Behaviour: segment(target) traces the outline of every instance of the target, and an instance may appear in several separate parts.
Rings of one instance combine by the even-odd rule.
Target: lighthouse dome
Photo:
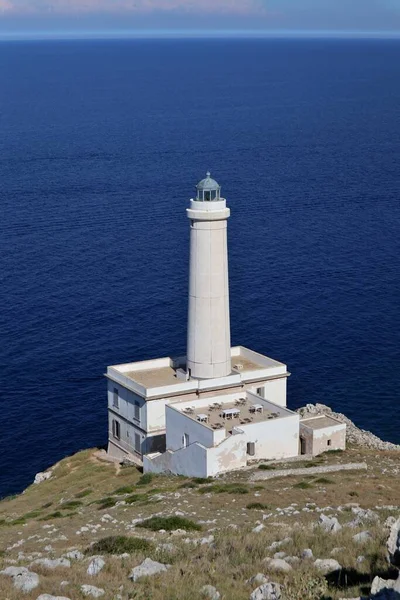
[[[218,201],[220,198],[220,194],[221,186],[215,180],[211,178],[210,172],[207,172],[206,177],[197,184],[197,200],[204,201]]]

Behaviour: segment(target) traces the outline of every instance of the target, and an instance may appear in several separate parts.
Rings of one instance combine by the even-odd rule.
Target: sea
[[[386,440],[400,443],[399,379],[400,355],[400,40],[274,39],[145,39],[123,40],[0,42],[0,371],[0,496],[17,493],[33,481],[35,473],[82,449],[107,444],[106,365],[185,353],[186,338],[189,224],[185,211],[198,183],[209,169],[221,186],[232,213],[229,222],[229,259],[232,343],[244,345],[286,363],[290,371],[288,405],[294,409],[307,403],[325,403]]]

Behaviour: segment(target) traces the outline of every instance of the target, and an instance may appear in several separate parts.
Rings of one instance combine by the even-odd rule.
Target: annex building
[[[196,198],[191,200],[187,213],[190,225],[190,254],[187,347],[187,356],[176,358],[169,357],[111,366],[107,368],[109,427],[108,453],[117,458],[128,457],[143,464],[144,472],[170,472],[189,476],[208,477],[246,466],[251,460],[287,458],[303,454],[318,454],[330,449],[344,449],[346,426],[331,417],[318,417],[301,420],[299,414],[287,409],[287,379],[289,375],[286,365],[242,346],[231,347],[229,309],[227,223],[230,213],[217,182],[208,176],[198,184]]]

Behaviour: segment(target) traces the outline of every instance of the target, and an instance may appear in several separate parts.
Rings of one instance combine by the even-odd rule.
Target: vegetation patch
[[[133,504],[140,501],[147,501],[148,499],[148,495],[146,494],[131,494],[133,495],[127,497],[124,501],[128,504]]]
[[[205,484],[210,482],[210,480],[209,478],[195,477],[197,478],[193,478],[192,481],[193,483],[201,485],[201,484]]]
[[[252,510],[269,510],[271,507],[269,505],[258,502],[252,502],[254,503],[249,503],[246,507],[247,509]]]
[[[117,499],[111,497],[107,497],[94,502],[97,504],[99,504],[99,506],[98,510],[101,510],[115,506]]]
[[[134,487],[132,486],[123,486],[121,487],[116,489],[113,493],[119,495],[127,494],[131,494],[134,490]]]
[[[62,509],[72,509],[77,508],[83,505],[83,504],[81,501],[77,500],[75,501],[70,501],[62,504]]]
[[[127,553],[131,554],[135,552],[146,552],[152,549],[153,545],[147,540],[140,538],[121,536],[112,536],[101,539],[86,549],[85,554],[120,554]]]
[[[172,531],[179,529],[183,529],[187,531],[199,531],[203,528],[199,524],[195,523],[195,522],[185,518],[177,516],[172,516],[170,517],[153,517],[142,522],[137,524],[136,527],[139,527],[149,529],[153,531],[157,531],[161,530]]]
[[[151,473],[147,473],[143,475],[142,475],[137,483],[137,485],[147,485],[151,483],[154,477],[155,476]]]
[[[310,489],[313,487],[309,482],[303,481],[293,485],[294,488],[301,489]]]
[[[64,516],[60,511],[56,511],[46,516],[40,518],[39,520],[41,521],[45,521],[58,518],[62,518]]]
[[[314,481],[314,483],[325,484],[335,484],[335,481],[331,479],[324,477],[320,477]]]
[[[263,470],[274,470],[277,468],[273,465],[263,464],[259,464],[261,465],[258,465],[258,469]]]
[[[46,504],[42,505],[42,509],[46,509],[52,506],[54,504],[51,502],[47,502],[49,503],[44,503]]]
[[[26,523],[26,519],[24,517],[20,517],[10,522],[10,525],[22,525]]]
[[[197,486],[194,482],[188,481],[190,482],[186,482],[180,486],[180,489],[187,488],[192,489],[197,487]]]
[[[32,511],[23,515],[22,519],[34,519],[38,518],[41,514],[41,511],[37,510],[36,511]]]
[[[77,498],[83,498],[93,493],[93,490],[89,489],[86,489],[79,492],[74,496]]]
[[[221,494],[219,493],[238,494],[245,494],[249,493],[249,489],[246,486],[238,484],[215,484],[213,485],[209,485],[201,488],[197,491],[202,494],[210,493],[214,493]]]

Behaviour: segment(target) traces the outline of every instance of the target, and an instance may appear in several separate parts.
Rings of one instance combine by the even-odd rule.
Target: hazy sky
[[[400,0],[0,0],[0,35],[27,34],[46,34],[116,33],[156,31],[178,31],[183,30],[211,32],[232,30],[283,31],[300,32],[305,31],[368,32],[400,32]]]

